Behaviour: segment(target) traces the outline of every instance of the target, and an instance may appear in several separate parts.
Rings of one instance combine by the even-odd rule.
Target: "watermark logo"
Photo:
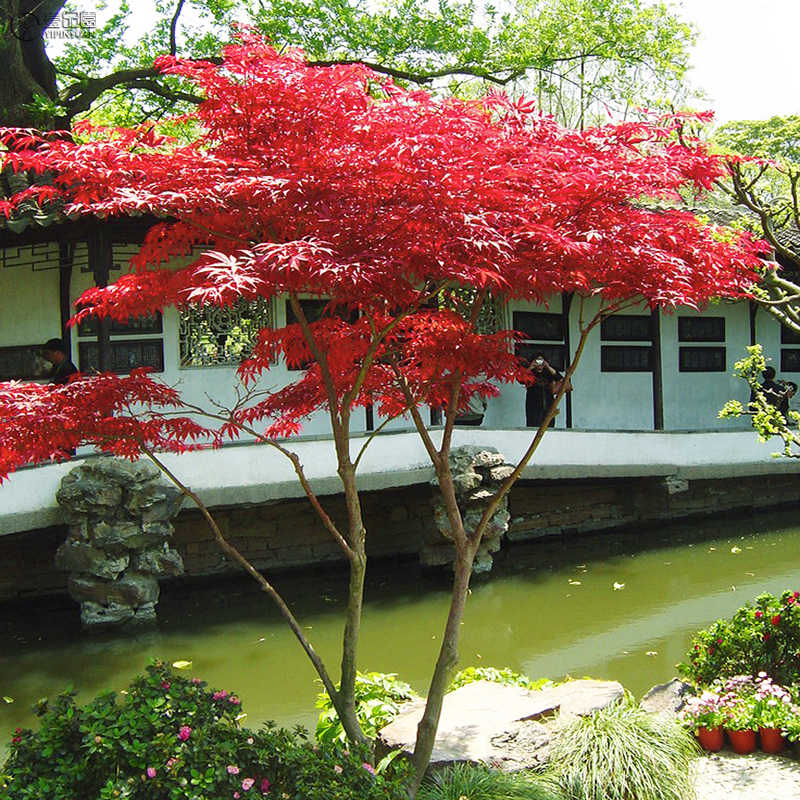
[[[21,41],[28,42],[41,38],[45,40],[64,39],[76,39],[81,38],[97,27],[96,12],[61,11],[57,15],[51,16],[31,12],[13,21],[10,27],[12,34]]]

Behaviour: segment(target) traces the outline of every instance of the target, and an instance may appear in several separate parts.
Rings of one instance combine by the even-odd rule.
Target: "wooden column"
[[[663,395],[662,354],[660,327],[660,310],[657,306],[651,312],[652,360],[652,385],[654,430],[664,430]]]
[[[95,286],[99,288],[105,288],[108,284],[113,261],[111,234],[111,227],[109,223],[97,219],[91,226],[87,242],[88,252],[88,262],[93,274]],[[106,317],[98,322],[98,369],[102,372],[110,370],[112,365],[110,340],[111,320]]]

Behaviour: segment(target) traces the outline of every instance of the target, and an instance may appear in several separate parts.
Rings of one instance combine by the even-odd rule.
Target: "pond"
[[[492,577],[474,582],[463,628],[460,666],[506,666],[533,678],[592,677],[619,680],[638,698],[652,686],[676,675],[675,664],[684,658],[693,632],[718,618],[727,616],[760,593],[800,587],[800,531],[794,513],[782,512],[664,527],[637,535],[616,533],[575,540],[512,545],[499,554]],[[174,584],[165,588],[159,607],[159,630],[135,636],[89,636],[80,631],[76,606],[68,600],[0,611],[0,699],[0,728],[0,748],[6,745],[14,727],[35,724],[29,708],[39,698],[56,694],[71,684],[85,701],[106,689],[122,689],[150,658],[192,661],[191,674],[240,695],[251,727],[268,718],[288,727],[297,723],[313,728],[318,684],[298,645],[267,600],[246,578],[194,585]],[[445,580],[421,573],[414,563],[373,564],[368,584],[359,665],[363,671],[395,672],[423,695],[434,663],[450,595]],[[335,569],[274,577],[316,647],[336,673],[346,579]]]

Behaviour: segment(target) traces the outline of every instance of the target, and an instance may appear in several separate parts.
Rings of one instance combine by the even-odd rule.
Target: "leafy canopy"
[[[471,393],[492,394],[491,384],[519,379],[520,369],[506,334],[478,334],[474,322],[438,303],[441,294],[471,287],[479,296],[540,301],[559,291],[601,296],[614,305],[641,298],[651,305],[699,305],[720,294],[735,296],[753,279],[754,249],[744,238],[722,240],[681,210],[657,211],[637,198],[678,198],[680,190],[709,188],[725,167],[699,143],[678,145],[671,122],[622,124],[576,132],[537,114],[532,104],[495,93],[479,101],[436,99],[421,90],[407,91],[360,65],[310,67],[296,50],[281,55],[250,32],[226,49],[223,66],[168,57],[158,60],[160,70],[191,82],[206,100],[180,121],[197,127],[198,140],[186,145],[149,128],[115,129],[80,127],[85,143],[8,134],[6,163],[14,168],[53,173],[54,185],[36,186],[0,205],[0,213],[13,214],[18,203],[61,195],[68,214],[108,216],[151,213],[166,219],[151,230],[131,272],[109,287],[84,294],[79,317],[93,313],[123,319],[172,305],[218,304],[288,295],[300,322],[263,332],[252,356],[240,369],[245,383],[254,380],[281,355],[296,366],[317,360],[297,381],[238,411],[226,432],[270,418],[269,436],[295,433],[304,417],[321,406],[333,410],[343,431],[355,406],[373,404],[390,417],[418,405],[464,404]],[[297,300],[300,294],[330,298],[331,314],[316,322],[305,320]],[[176,271],[163,265],[198,245],[210,250]],[[451,392],[464,383],[462,396]]]

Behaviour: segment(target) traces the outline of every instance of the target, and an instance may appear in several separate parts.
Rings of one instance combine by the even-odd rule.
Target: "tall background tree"
[[[8,79],[0,89],[0,112],[6,124],[67,128],[84,116],[121,125],[154,119],[199,99],[182,80],[161,74],[151,66],[156,55],[169,54],[192,58],[214,58],[229,39],[231,23],[254,24],[278,46],[301,46],[316,64],[361,62],[400,81],[475,96],[499,85],[537,97],[540,107],[566,125],[581,127],[612,116],[623,117],[639,106],[682,105],[687,100],[682,79],[695,33],[665,1],[647,5],[639,0],[521,0],[502,13],[490,5],[477,5],[469,0],[444,0],[434,6],[417,0],[377,5],[353,0],[154,0],[154,6],[120,0],[111,15],[92,4],[67,5],[60,0],[2,0],[3,34],[2,64]],[[81,37],[51,38],[66,9],[96,14],[94,24],[83,24]]]

